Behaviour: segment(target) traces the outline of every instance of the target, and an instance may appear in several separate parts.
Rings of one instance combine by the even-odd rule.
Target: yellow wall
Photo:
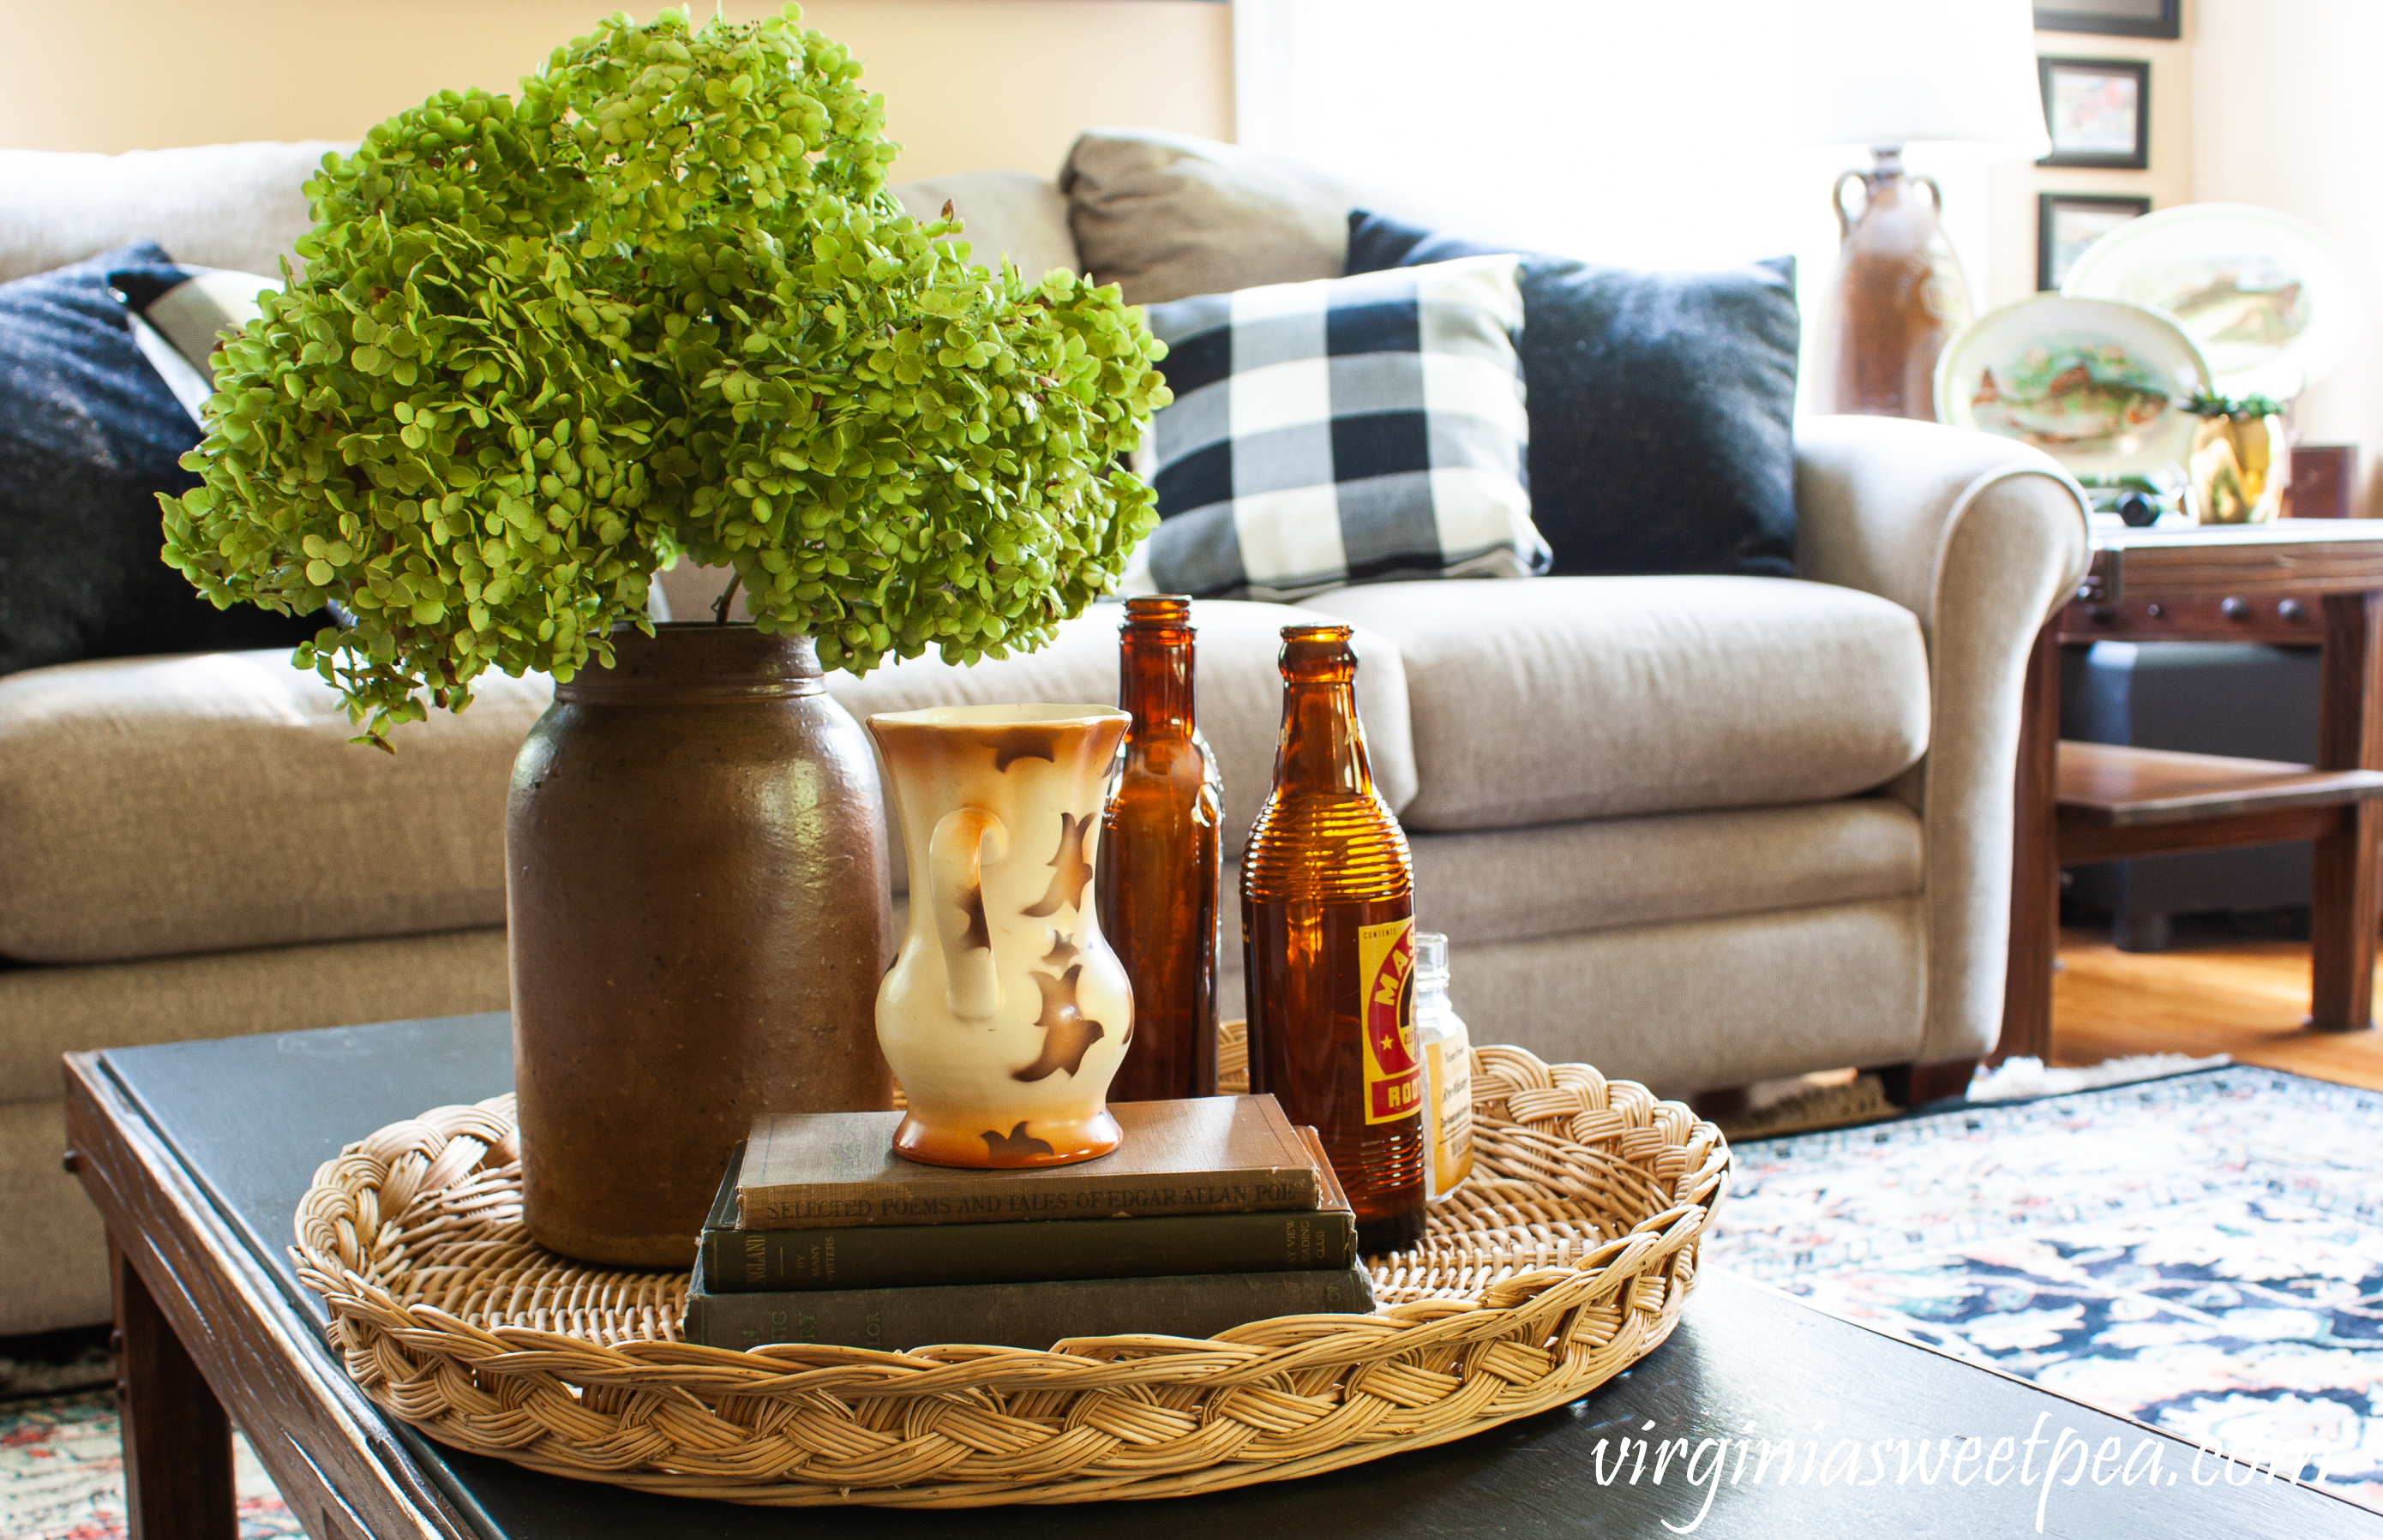
[[[107,152],[253,139],[356,139],[376,122],[444,87],[502,90],[622,0],[113,0],[102,9],[111,45],[93,54],[94,16],[73,5],[7,0],[8,36],[0,65],[0,146]],[[896,178],[918,178],[981,167],[1055,172],[1077,129],[1091,123],[1161,127],[1225,139],[1232,138],[1231,8],[1197,0],[812,0],[805,21],[851,47],[868,67],[867,82],[886,95],[891,133],[906,144]],[[724,12],[737,19],[775,10],[770,0],[728,0]]]
[[[2148,169],[2139,171],[2045,167],[2024,163],[1997,165],[1990,175],[1992,249],[1990,293],[1983,298],[1989,307],[2023,300],[2036,291],[2038,196],[2047,192],[2150,197],[2155,211],[2194,202],[2193,35],[2201,2],[2185,6],[2185,38],[2176,41],[2043,31],[2034,34],[2038,55],[2078,58],[2140,59],[2150,61],[2150,147]]]
[[[2383,59],[2383,8],[2369,0],[2197,0],[2186,8],[2193,36],[2194,200],[2259,203],[2299,216],[2324,231],[2346,254],[2365,296],[2365,326],[2346,361],[2296,402],[2294,426],[2304,442],[2359,444],[2359,511],[2383,517],[2383,207],[2373,195],[2383,142],[2383,97],[2373,80],[2377,59]]]

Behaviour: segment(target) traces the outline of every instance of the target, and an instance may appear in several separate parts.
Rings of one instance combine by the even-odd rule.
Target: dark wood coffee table
[[[1611,1441],[1762,1437],[1814,1442],[1823,1461],[1836,1441],[1968,1438],[2047,1441],[2029,1456],[2034,1486],[2003,1464],[1994,1485],[1972,1462],[1968,1484],[1897,1482],[1892,1447],[1877,1485],[1805,1483],[1720,1484],[1696,1534],[1712,1536],[1996,1534],[2045,1534],[2115,1537],[2383,1535],[2383,1518],[2316,1490],[2263,1477],[2232,1486],[2192,1447],[2005,1376],[1842,1322],[1716,1269],[1707,1273],[1676,1334],[1635,1369],[1580,1402],[1449,1445],[1297,1482],[1151,1503],[936,1512],[870,1509],[780,1511],[648,1496],[546,1475],[434,1446],[385,1416],[355,1389],[321,1337],[324,1315],[286,1256],[294,1206],[319,1164],[373,1128],[440,1104],[478,1100],[512,1085],[508,1022],[500,1014],[77,1054],[66,1066],[74,1165],[106,1218],[117,1258],[127,1461],[137,1537],[232,1537],[229,1426],[238,1423],[314,1540],[410,1536],[640,1540],[983,1535],[1026,1540],[1216,1540],[1216,1536],[1358,1536],[1668,1537],[1697,1522],[1707,1492],[1648,1462],[1624,1476],[1606,1450]],[[2093,1448],[2155,1447],[2173,1485],[2080,1482],[2042,1489],[2043,1457],[2066,1428]]]

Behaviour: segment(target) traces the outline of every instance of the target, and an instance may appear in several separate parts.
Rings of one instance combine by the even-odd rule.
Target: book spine
[[[719,1293],[897,1287],[946,1284],[975,1284],[1346,1268],[1357,1261],[1354,1220],[1346,1210],[1276,1212],[1146,1219],[765,1230],[708,1228],[701,1237],[708,1288]]]
[[[1198,1174],[1128,1181],[1095,1174],[1075,1177],[1039,1177],[1031,1185],[929,1177],[908,1177],[890,1195],[884,1183],[748,1186],[737,1191],[738,1226],[748,1229],[853,1227],[878,1225],[910,1226],[1117,1217],[1154,1217],[1316,1209],[1323,1195],[1315,1171],[1303,1166],[1203,1177]]]
[[[684,1334],[691,1343],[743,1349],[784,1342],[898,1350],[949,1342],[1043,1349],[1065,1337],[1149,1333],[1200,1338],[1241,1324],[1288,1314],[1371,1312],[1374,1296],[1364,1269],[1352,1269],[895,1288],[724,1294],[697,1287],[689,1293]]]

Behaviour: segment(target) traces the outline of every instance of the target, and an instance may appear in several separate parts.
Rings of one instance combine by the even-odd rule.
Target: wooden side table
[[[2003,1029],[1995,1056],[2048,1055],[2061,864],[2309,838],[2315,850],[2311,1026],[2323,1030],[2369,1029],[2379,910],[2377,837],[2383,831],[2383,520],[2323,520],[2182,530],[2095,530],[2092,568],[2080,594],[2041,633],[2030,660],[2019,752],[2011,938]],[[2058,743],[2059,644],[2117,639],[2255,641],[2321,646],[2324,649],[2318,764],[2296,766]]]

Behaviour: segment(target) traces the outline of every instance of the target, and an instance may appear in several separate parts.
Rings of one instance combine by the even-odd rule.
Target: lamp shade
[[[2031,0],[1815,0],[1788,9],[1799,30],[1791,55],[1798,65],[1791,78],[1784,128],[1805,143],[1894,147],[1923,142],[1963,143],[2029,159],[2049,153],[2038,80]]]

